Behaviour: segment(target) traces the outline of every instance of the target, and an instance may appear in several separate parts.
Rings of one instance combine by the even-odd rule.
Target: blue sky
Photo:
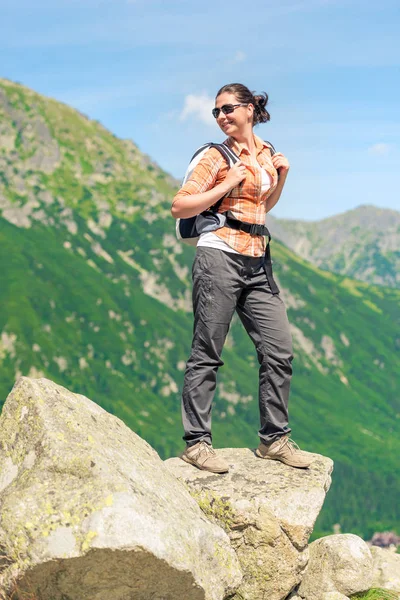
[[[195,2],[191,0],[35,0],[0,0],[0,76],[22,83],[42,93],[67,103],[100,122],[119,137],[130,138],[166,170],[178,178],[182,176],[193,151],[205,141],[222,141],[224,137],[210,115],[215,92],[225,83],[240,82],[255,90],[269,93],[271,122],[254,130],[288,157],[291,167],[285,190],[273,214],[285,218],[321,219],[365,203],[400,210],[400,4],[398,0],[382,0],[378,3],[354,0],[254,0],[250,3],[237,0]]]

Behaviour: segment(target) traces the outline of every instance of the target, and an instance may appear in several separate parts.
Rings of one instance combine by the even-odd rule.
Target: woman
[[[252,132],[254,125],[268,121],[270,116],[266,109],[268,94],[255,95],[241,83],[223,86],[217,93],[213,115],[222,131],[229,137],[225,142],[241,159],[231,169],[216,148],[209,149],[195,168],[191,176],[174,198],[171,211],[174,218],[187,218],[198,214],[224,198],[217,212],[228,213],[227,226],[200,236],[193,268],[193,292],[194,332],[191,354],[186,367],[182,403],[182,415],[187,447],[181,458],[201,469],[219,473],[227,472],[230,466],[212,449],[211,420],[211,407],[216,385],[217,369],[224,364],[220,357],[233,314],[236,310],[256,348],[260,365],[259,376],[260,444],[256,451],[257,456],[281,461],[291,466],[305,468],[311,463],[308,453],[301,451],[289,437],[288,414],[289,389],[292,372],[292,343],[286,311],[270,269],[269,249],[259,227],[251,229],[251,224],[264,225],[266,215],[279,200],[289,169],[288,159],[280,152],[271,155],[270,147]]]

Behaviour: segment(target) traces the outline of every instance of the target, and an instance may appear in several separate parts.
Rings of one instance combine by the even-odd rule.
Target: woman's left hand
[[[272,158],[272,160],[274,167],[278,170],[280,175],[285,174],[289,171],[290,165],[287,158],[281,153],[280,152],[276,152]]]

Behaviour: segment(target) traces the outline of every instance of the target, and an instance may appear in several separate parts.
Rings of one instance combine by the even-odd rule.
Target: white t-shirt
[[[208,232],[200,235],[197,245],[197,247],[210,247],[237,254],[240,254],[215,234],[215,232]],[[261,172],[261,194],[264,194],[271,186],[271,178],[268,172],[264,169],[258,166]]]

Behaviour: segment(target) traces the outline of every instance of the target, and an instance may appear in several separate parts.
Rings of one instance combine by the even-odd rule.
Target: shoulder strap
[[[233,151],[229,147],[224,144],[214,143],[210,142],[204,144],[197,149],[193,155],[190,161],[185,174],[183,178],[182,185],[184,184],[191,175],[194,169],[202,158],[205,153],[211,148],[216,148],[220,152],[227,162],[229,167],[232,167],[234,163],[238,161],[239,159]]]
[[[214,147],[219,150],[221,154],[225,157],[228,163],[229,167],[231,167],[237,162],[240,160],[238,156],[236,154],[229,146],[224,143],[220,144],[212,144],[212,147]]]
[[[240,160],[236,153],[224,143],[218,144],[213,143],[209,146],[216,148],[222,155],[226,160],[230,169],[234,164]],[[213,205],[212,210],[213,212],[217,212],[223,201],[226,196],[225,195]]]
[[[204,144],[198,148],[192,157],[190,163],[201,153],[207,149],[214,148],[218,150],[226,160],[231,168],[240,158],[224,143],[216,143],[210,142]]]
[[[213,148],[219,151],[228,164],[228,167],[231,168],[235,163],[239,161],[239,157],[224,143],[214,143],[210,142],[204,144],[197,149],[191,159],[183,181],[184,183],[190,175],[197,164],[202,157],[201,155],[205,153],[208,149]],[[213,212],[217,212],[225,196],[223,196],[220,200],[215,203],[211,209]]]
[[[210,142],[211,143],[206,143],[201,146],[196,150],[191,159],[189,164],[202,152],[207,149],[213,146],[214,144]]]
[[[269,147],[271,154],[272,157],[276,152],[276,150],[272,144],[268,141],[264,140],[265,144]]]

